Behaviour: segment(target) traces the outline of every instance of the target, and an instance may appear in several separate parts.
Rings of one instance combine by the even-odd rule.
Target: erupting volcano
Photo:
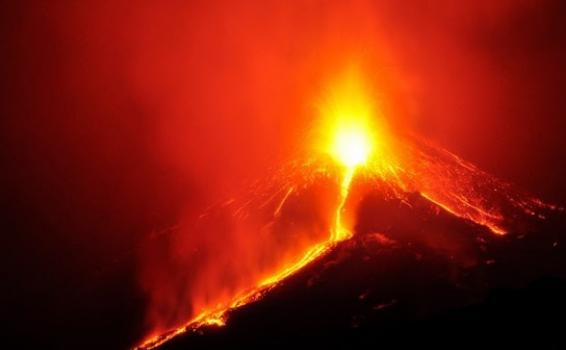
[[[350,0],[271,1],[267,0],[113,1],[83,0],[79,1],[11,1],[3,3],[1,68],[4,85],[0,129],[2,222],[3,345],[20,349],[143,350],[279,349],[486,348],[566,349],[565,329],[566,301],[566,98],[566,0]]]
[[[195,230],[207,227],[226,215],[255,239],[279,242],[280,247],[259,244],[254,246],[254,257],[242,264],[261,264],[261,268],[227,268],[219,274],[246,274],[247,287],[241,283],[228,286],[202,283],[206,297],[193,300],[190,320],[171,329],[157,331],[140,345],[138,349],[153,349],[184,333],[196,334],[206,328],[229,326],[231,314],[247,305],[260,302],[264,297],[309,266],[336,254],[350,240],[365,242],[372,239],[380,247],[389,247],[404,239],[398,232],[418,232],[417,242],[424,242],[434,250],[443,251],[467,266],[478,265],[477,256],[469,257],[457,243],[436,242],[445,225],[450,230],[470,231],[473,237],[467,238],[482,245],[510,233],[518,237],[530,232],[552,212],[561,209],[517,191],[510,185],[493,177],[453,154],[407,131],[394,130],[387,122],[392,116],[384,115],[375,96],[371,94],[362,72],[351,68],[330,86],[316,104],[317,117],[312,130],[305,133],[308,146],[294,159],[273,172],[271,177],[257,182],[245,193],[212,207],[198,218]],[[436,220],[445,220],[451,224],[431,225]],[[396,303],[395,298],[377,309]],[[421,222],[405,226],[404,220]],[[223,291],[215,294],[215,288]]]

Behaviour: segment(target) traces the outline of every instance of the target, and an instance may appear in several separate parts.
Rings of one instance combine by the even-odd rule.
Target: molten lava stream
[[[354,176],[355,171],[355,167],[348,167],[341,183],[340,192],[340,201],[338,207],[336,211],[336,217],[335,222],[334,229],[331,236],[330,241],[335,242],[341,241],[352,237],[351,231],[344,227],[342,220],[342,213],[348,196],[351,183]]]

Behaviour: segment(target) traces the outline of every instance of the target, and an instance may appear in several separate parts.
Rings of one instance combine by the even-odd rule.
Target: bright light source
[[[353,167],[365,163],[370,155],[372,148],[372,140],[367,130],[365,130],[363,125],[357,125],[354,123],[351,125],[347,125],[339,126],[339,128],[336,132],[331,148],[331,153],[335,158],[348,167]]]

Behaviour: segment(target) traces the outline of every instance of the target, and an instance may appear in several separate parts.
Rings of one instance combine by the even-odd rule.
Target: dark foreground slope
[[[497,236],[479,226],[457,218],[433,206],[418,195],[414,195],[407,201],[368,196],[360,206],[355,237],[334,247],[330,252],[279,285],[259,301],[230,312],[227,326],[204,328],[189,332],[163,345],[163,349],[189,349],[303,347],[309,345],[318,348],[364,348],[368,345],[383,346],[432,346],[474,348],[478,347],[565,348],[566,310],[566,242],[560,239],[565,226],[562,213],[554,213],[535,227],[535,232]]]

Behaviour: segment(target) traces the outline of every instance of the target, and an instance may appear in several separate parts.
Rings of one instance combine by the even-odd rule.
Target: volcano
[[[153,349],[179,337],[207,347],[259,341],[265,335],[266,341],[279,343],[294,338],[320,339],[326,332],[346,339],[351,334],[362,332],[351,339],[373,339],[372,331],[386,329],[403,320],[417,320],[481,301],[490,289],[528,282],[534,276],[561,274],[553,269],[564,266],[557,228],[548,230],[545,225],[563,226],[556,217],[562,217],[563,208],[543,202],[486,173],[452,153],[410,132],[399,132],[391,128],[358,70],[347,70],[343,77],[332,85],[319,107],[320,115],[311,147],[286,165],[272,171],[272,175],[255,183],[248,191],[212,207],[198,218],[188,231],[212,239],[189,250],[181,248],[187,257],[186,266],[197,266],[166,294],[175,296],[172,305],[167,299],[154,302],[154,310],[168,325],[140,345],[139,349]],[[186,312],[175,299],[187,298],[190,312]],[[332,336],[324,341],[336,342]]]
[[[403,334],[418,335],[421,342],[437,345],[459,334],[469,338],[471,330],[483,333],[475,339],[484,341],[491,338],[504,339],[509,332],[526,331],[525,336],[513,337],[515,345],[531,339],[534,329],[544,328],[545,334],[550,334],[543,344],[559,344],[557,333],[561,325],[539,313],[561,315],[565,307],[561,292],[566,291],[565,251],[560,236],[566,225],[564,210],[517,191],[512,186],[494,178],[447,151],[424,141],[413,138],[404,140],[405,148],[397,154],[409,154],[419,167],[406,169],[370,164],[356,175],[346,170],[341,182],[336,180],[344,170],[327,159],[293,163],[278,171],[274,178],[256,185],[243,204],[231,199],[201,217],[204,222],[215,222],[226,208],[243,220],[264,210],[272,215],[268,226],[291,240],[297,238],[290,233],[318,229],[331,232],[330,238],[303,247],[302,253],[256,285],[204,311],[185,325],[153,337],[141,345],[139,349],[164,348],[162,349],[287,346],[306,342],[330,347],[375,344],[406,344],[418,341]],[[320,207],[320,198],[339,197],[334,221],[325,222],[315,208]],[[519,296],[513,288],[528,288]],[[345,229],[346,223],[340,220],[354,223],[352,229]],[[552,276],[559,279],[538,279],[542,276]]]
[[[4,97],[0,122],[2,171],[3,347],[54,349],[188,349],[300,347],[324,348],[413,347],[564,348],[565,308],[566,148],[566,101],[561,94],[566,88],[566,1],[396,1],[386,0],[240,1],[106,2],[88,0],[71,3],[18,1],[6,5],[2,22]]]

